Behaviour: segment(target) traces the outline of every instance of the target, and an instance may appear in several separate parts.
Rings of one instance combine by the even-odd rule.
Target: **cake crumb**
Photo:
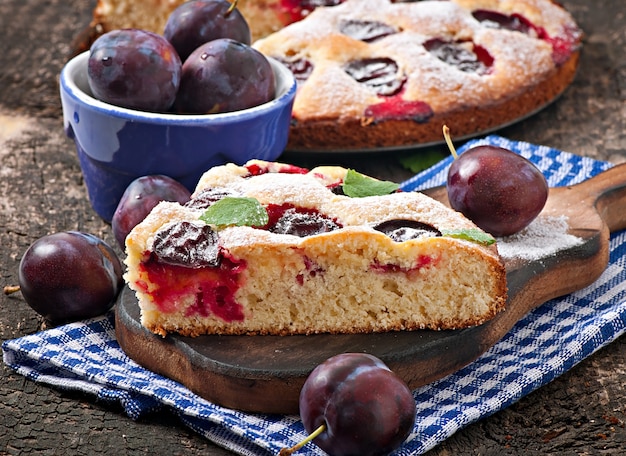
[[[568,249],[579,245],[583,243],[583,239],[568,233],[568,218],[565,216],[548,216],[546,217],[539,217],[521,231],[510,236],[498,238],[498,250],[501,256],[506,259],[520,259],[533,261],[553,255],[559,251]]]

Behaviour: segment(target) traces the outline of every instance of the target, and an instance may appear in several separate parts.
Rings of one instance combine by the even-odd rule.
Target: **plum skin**
[[[163,37],[151,32],[135,29],[122,29],[108,32],[97,38],[91,46],[88,61],[88,83],[95,98],[117,106],[149,112],[167,112],[173,104],[179,87],[182,68],[182,63],[174,47]]]
[[[321,425],[326,423],[327,430],[312,441],[322,449],[333,456],[362,455],[385,455],[397,448],[405,441],[414,425],[416,412],[416,403],[408,386],[379,359],[374,356],[363,353],[344,353],[333,357],[316,367],[308,377],[301,391],[299,403],[302,421],[307,432],[311,433]]]
[[[125,247],[125,239],[133,228],[144,219],[157,204],[162,201],[176,202],[183,204],[189,201],[191,194],[187,188],[173,178],[163,175],[147,175],[135,179],[128,185],[117,206],[111,221],[112,230],[118,244],[124,251]]]
[[[273,99],[275,95],[275,78],[271,65],[265,56],[250,46],[227,38],[222,38],[206,43],[193,51],[183,64],[180,86],[174,106],[175,111],[182,114],[212,114],[236,111],[260,105]]]
[[[169,16],[164,29],[163,35],[173,46],[177,51],[183,63],[195,49],[207,42],[220,38],[229,38],[247,45],[251,44],[251,34],[247,21],[236,8],[229,12],[232,6],[230,2],[225,0],[190,0],[180,5]]]
[[[448,199],[452,208],[462,213],[479,227],[494,236],[507,236],[518,232],[530,224],[542,210],[547,200],[549,189],[545,177],[537,167],[526,158],[507,149],[495,146],[477,146],[466,151],[453,161],[448,171],[447,184]]]
[[[18,273],[18,278],[21,292],[28,305],[50,323],[59,324],[99,316],[112,307],[119,292],[123,286],[122,267],[120,260],[114,251],[106,242],[91,234],[75,231],[65,231],[44,236],[35,241],[25,252],[20,262]]]

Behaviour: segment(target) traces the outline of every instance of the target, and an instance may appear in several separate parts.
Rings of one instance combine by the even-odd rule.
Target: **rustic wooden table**
[[[0,0],[0,250],[0,285],[16,284],[18,264],[24,251],[34,240],[48,233],[70,229],[88,231],[113,243],[112,230],[91,211],[72,143],[63,135],[57,77],[70,51],[73,37],[88,23],[96,0]],[[626,339],[622,337],[586,360],[556,380],[503,411],[464,429],[430,452],[429,456],[453,454],[468,455],[623,454],[626,450]],[[230,454],[182,426],[172,414],[152,415],[135,422],[126,417],[120,408],[101,403],[89,396],[55,390],[27,380],[1,365],[0,370],[0,455],[37,454],[167,454],[171,455]],[[512,139],[529,141],[616,163],[626,162],[626,19],[623,0],[563,0],[563,4],[570,10],[586,33],[580,69],[576,81],[558,101],[534,117],[497,132]],[[386,179],[402,180],[411,174],[399,165],[400,153],[338,156],[287,156],[283,158],[304,165],[337,162]],[[42,322],[18,294],[0,297],[0,339],[4,341],[41,330]]]

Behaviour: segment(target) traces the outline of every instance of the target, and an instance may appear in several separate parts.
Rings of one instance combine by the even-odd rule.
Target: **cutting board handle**
[[[586,206],[590,204],[595,207],[598,213],[608,227],[611,232],[626,229],[626,164],[621,164],[613,167],[583,182],[571,187],[574,190],[567,199],[569,204]]]

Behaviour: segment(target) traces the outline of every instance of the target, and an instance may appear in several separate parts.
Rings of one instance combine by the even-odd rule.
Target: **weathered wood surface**
[[[71,46],[71,39],[88,23],[95,0],[0,0],[0,249],[0,285],[16,283],[19,260],[26,247],[43,234],[69,229],[86,230],[114,243],[110,229],[90,209],[72,143],[63,135],[57,77]],[[469,455],[623,454],[626,450],[626,339],[622,337],[586,360],[567,373],[507,409],[462,430],[430,452],[428,456]],[[180,425],[173,415],[153,415],[134,423],[118,408],[96,402],[92,397],[68,393],[38,385],[0,366],[0,455],[105,454],[117,455],[152,454],[177,455],[230,454]],[[571,152],[617,163],[626,162],[626,13],[623,0],[570,0],[562,2],[573,14],[586,33],[580,70],[576,80],[559,101],[527,121],[497,132],[509,138],[543,144]],[[411,174],[398,165],[398,154],[357,156],[288,156],[283,158],[304,165],[333,162],[387,179],[402,180]],[[42,322],[17,294],[9,297],[0,294],[0,340],[7,340],[40,330]]]

